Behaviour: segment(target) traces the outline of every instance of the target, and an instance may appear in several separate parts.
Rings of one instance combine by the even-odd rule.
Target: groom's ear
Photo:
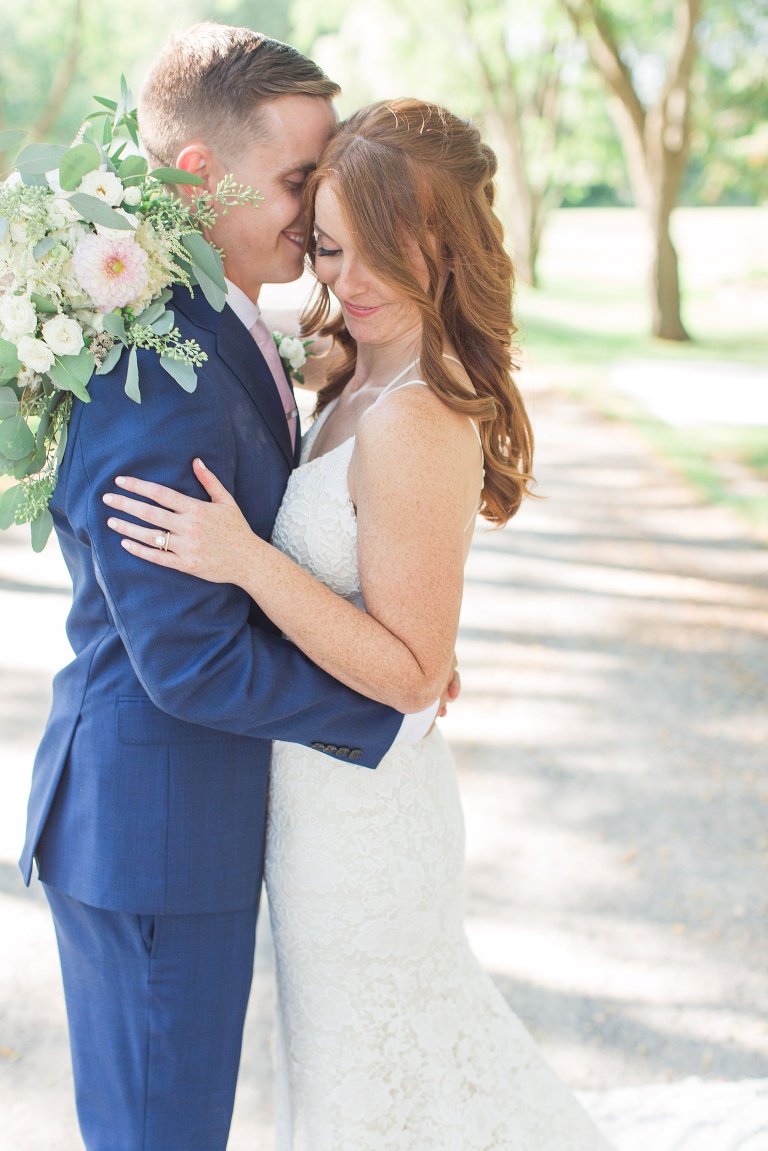
[[[214,193],[219,180],[218,166],[211,152],[204,145],[195,143],[187,146],[179,153],[176,163],[176,167],[184,171],[202,178],[206,192]],[[190,198],[199,190],[200,185],[180,185],[186,197]]]

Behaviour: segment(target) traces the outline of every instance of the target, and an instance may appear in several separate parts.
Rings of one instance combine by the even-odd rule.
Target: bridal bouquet
[[[20,481],[0,496],[0,528],[30,522],[33,549],[42,551],[54,523],[48,509],[65,446],[73,396],[87,403],[90,376],[109,372],[127,353],[126,394],[141,403],[137,349],[148,349],[158,354],[161,366],[188,392],[196,388],[196,370],[207,358],[195,340],[182,340],[168,305],[172,285],[198,286],[215,310],[224,308],[226,293],[221,256],[201,232],[236,203],[257,206],[261,196],[224,178],[214,195],[203,193],[187,204],[168,191],[168,184],[201,185],[201,178],[173,168],[150,169],[138,152],[137,120],[124,78],[119,102],[95,98],[102,108],[88,118],[71,147],[31,143],[19,153],[13,173],[0,185],[0,474]],[[0,153],[17,147],[25,132],[0,132]]]

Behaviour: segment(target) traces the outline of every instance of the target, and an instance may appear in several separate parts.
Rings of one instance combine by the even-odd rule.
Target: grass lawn
[[[653,447],[676,465],[707,501],[732,505],[753,522],[768,524],[768,489],[749,479],[768,481],[768,426],[720,426],[672,427],[611,386],[611,372],[624,361],[645,361],[652,373],[654,360],[687,364],[723,362],[764,366],[768,388],[768,209],[679,209],[675,216],[673,233],[680,258],[684,323],[693,339],[682,345],[650,337],[650,306],[645,288],[651,251],[642,215],[631,209],[586,209],[555,212],[546,229],[539,265],[540,288],[518,287],[518,313],[525,357],[546,382],[584,398],[608,416],[630,421],[644,433]]]

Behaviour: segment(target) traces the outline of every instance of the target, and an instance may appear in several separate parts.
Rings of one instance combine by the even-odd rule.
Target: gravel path
[[[468,931],[480,958],[562,1076],[575,1087],[621,1151],[768,1151],[768,1040],[765,870],[768,859],[768,554],[725,512],[702,507],[628,428],[601,420],[577,403],[548,393],[531,397],[539,442],[537,473],[543,500],[529,503],[508,530],[478,531],[468,569],[459,653],[465,690],[444,726],[459,762],[468,828]],[[62,626],[68,600],[66,576],[54,546],[31,558],[21,532],[0,537],[0,1043],[0,1151],[74,1151],[81,1148],[74,1117],[63,1005],[52,928],[39,889],[24,893],[15,866],[32,757],[47,712],[51,672],[67,658]],[[270,1148],[270,940],[262,928],[230,1151]]]

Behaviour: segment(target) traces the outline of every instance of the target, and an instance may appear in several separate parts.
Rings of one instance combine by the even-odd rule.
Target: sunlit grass
[[[608,417],[629,421],[644,434],[652,448],[676,466],[707,502],[730,505],[753,522],[768,524],[768,499],[734,483],[734,470],[768,481],[768,427],[671,427],[610,386],[611,371],[624,361],[657,361],[691,363],[728,362],[765,367],[768,388],[768,209],[691,209],[678,212],[674,231],[680,257],[684,296],[683,318],[692,340],[679,344],[650,337],[650,308],[645,285],[650,248],[642,216],[631,210],[562,211],[555,214],[547,230],[540,260],[540,287],[518,286],[518,320],[524,357],[546,383],[582,397]]]

